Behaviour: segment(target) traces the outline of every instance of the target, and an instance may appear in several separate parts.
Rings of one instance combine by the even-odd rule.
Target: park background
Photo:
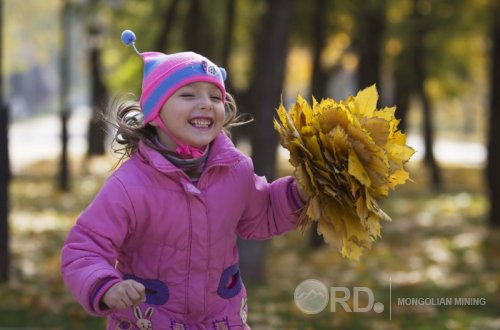
[[[417,151],[407,166],[413,179],[380,203],[394,221],[383,224],[382,236],[358,262],[344,260],[335,249],[327,245],[311,230],[291,233],[263,242],[241,242],[243,277],[249,288],[249,324],[256,329],[500,329],[500,185],[499,181],[500,101],[500,1],[496,0],[140,0],[2,0],[1,5],[1,63],[0,170],[0,329],[103,329],[104,320],[87,316],[66,290],[59,274],[59,251],[69,229],[111,171],[118,158],[110,153],[110,140],[98,118],[108,100],[118,93],[140,93],[142,61],[120,41],[120,31],[129,28],[136,32],[138,50],[172,52],[192,50],[205,55],[228,70],[228,90],[234,94],[242,112],[252,114],[256,121],[232,132],[236,143],[253,158],[257,173],[271,179],[291,173],[287,153],[280,146],[271,121],[281,100],[289,107],[297,96],[342,99],[375,83],[380,94],[379,107],[396,105],[401,128],[408,134],[408,144]],[[375,301],[385,304],[382,312],[347,313],[331,301],[321,313],[307,316],[294,304],[294,289],[305,279],[318,279],[328,287],[369,287],[374,293]],[[420,304],[399,306],[397,298],[469,298],[484,298],[485,304],[469,306]]]

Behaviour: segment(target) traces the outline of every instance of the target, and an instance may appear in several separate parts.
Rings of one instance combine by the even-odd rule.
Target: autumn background
[[[112,170],[117,158],[110,153],[110,140],[98,118],[108,100],[118,93],[140,93],[142,62],[119,40],[121,31],[129,27],[136,32],[138,50],[173,52],[189,49],[204,54],[229,71],[228,90],[235,95],[242,112],[253,114],[255,122],[233,131],[234,141],[253,158],[257,173],[272,179],[291,172],[287,153],[279,146],[272,122],[281,99],[288,106],[297,96],[341,99],[375,83],[380,94],[379,107],[396,105],[400,126],[408,135],[408,144],[418,151],[407,165],[413,180],[379,202],[394,221],[383,223],[382,238],[357,262],[344,260],[334,248],[324,244],[314,230],[295,232],[264,242],[241,242],[242,270],[249,292],[249,323],[255,329],[500,329],[500,145],[500,0],[149,0],[2,0],[1,5],[0,190],[0,329],[103,329],[105,321],[86,315],[65,289],[59,273],[59,251],[67,232]],[[318,279],[328,287],[368,287],[385,307],[382,312],[349,313],[331,302],[320,314],[306,315],[294,304],[294,289],[304,279]],[[398,305],[398,298],[484,298],[486,304],[477,306]]]

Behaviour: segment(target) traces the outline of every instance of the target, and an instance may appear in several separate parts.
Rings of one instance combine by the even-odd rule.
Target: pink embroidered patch
[[[118,321],[118,323],[115,328],[117,330],[129,330],[133,329],[132,322],[131,322],[128,320],[122,319]]]
[[[213,330],[230,330],[231,328],[228,322],[227,318],[225,318],[221,320],[216,320],[212,322],[213,326]]]
[[[184,324],[176,322],[177,321],[171,321],[171,330],[184,330],[186,329],[184,325]]]

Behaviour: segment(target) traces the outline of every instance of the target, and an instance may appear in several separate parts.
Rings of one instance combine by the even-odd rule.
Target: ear
[[[139,307],[139,306],[136,305],[134,309],[134,314],[137,319],[142,319],[142,313]]]
[[[148,307],[145,312],[145,317],[148,319],[150,319],[154,311],[152,307]]]

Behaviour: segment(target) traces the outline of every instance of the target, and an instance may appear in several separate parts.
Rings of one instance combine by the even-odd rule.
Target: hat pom
[[[121,39],[122,41],[125,45],[129,45],[133,44],[136,40],[136,37],[133,31],[129,30],[124,30],[121,35]]]

